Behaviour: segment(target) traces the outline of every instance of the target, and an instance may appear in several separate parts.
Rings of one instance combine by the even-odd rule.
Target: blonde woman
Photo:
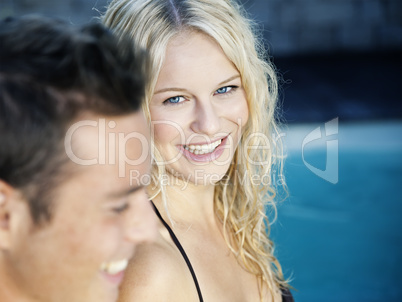
[[[238,4],[229,0],[114,0],[110,4],[102,21],[118,34],[128,33],[135,42],[148,50],[151,60],[152,75],[147,91],[145,110],[153,128],[154,166],[149,192],[160,221],[160,237],[155,245],[141,247],[130,264],[122,288],[120,301],[170,301],[179,302],[204,301],[213,302],[292,301],[281,267],[273,254],[273,245],[267,235],[268,221],[265,213],[269,208],[275,210],[275,189],[270,182],[275,165],[280,163],[280,150],[276,141],[277,126],[275,118],[277,94],[277,80],[272,66],[263,60],[264,54],[247,18]],[[133,174],[133,181],[139,181]]]

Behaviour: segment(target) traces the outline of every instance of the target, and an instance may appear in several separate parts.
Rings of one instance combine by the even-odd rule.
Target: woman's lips
[[[222,139],[216,140],[210,144],[203,144],[205,145],[212,145],[216,142],[220,140],[221,140],[220,144],[215,147],[212,151],[212,152],[201,154],[195,154],[194,152],[198,153],[199,151],[204,152],[201,148],[201,150],[194,150],[193,148],[189,148],[183,145],[180,146],[180,149],[183,155],[187,158],[193,161],[200,162],[209,162],[214,160],[220,157],[224,151],[225,150],[225,146],[227,142],[228,136],[226,136],[226,137]],[[189,145],[192,146],[201,146],[202,144],[196,144],[194,145]],[[190,151],[195,151],[193,152]]]

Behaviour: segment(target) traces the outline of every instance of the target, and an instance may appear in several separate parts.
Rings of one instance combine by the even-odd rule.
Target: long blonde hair
[[[234,64],[240,73],[249,108],[249,119],[244,128],[242,139],[226,174],[215,186],[214,204],[217,216],[222,220],[226,242],[243,267],[257,276],[261,287],[265,283],[273,296],[275,288],[287,286],[279,263],[273,254],[274,250],[273,245],[269,238],[269,224],[266,212],[268,206],[276,214],[274,199],[277,190],[273,182],[273,172],[282,170],[282,151],[276,118],[278,90],[276,74],[272,65],[266,61],[266,54],[262,44],[253,30],[253,26],[240,5],[231,0],[114,0],[110,4],[101,21],[118,34],[128,34],[136,44],[147,49],[151,60],[151,73],[144,109],[150,121],[150,115],[148,105],[164,60],[165,51],[171,38],[184,30],[194,30],[210,36],[219,44],[229,60]],[[154,164],[154,179],[160,180],[166,172],[162,164]],[[163,198],[165,192],[162,180],[152,185],[158,185]],[[155,158],[161,158],[156,149]]]

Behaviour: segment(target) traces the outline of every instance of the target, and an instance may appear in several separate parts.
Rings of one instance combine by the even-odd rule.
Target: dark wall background
[[[283,79],[282,86],[283,118],[289,123],[325,121],[337,116],[346,121],[353,120],[398,119],[402,117],[402,0],[242,0],[241,2],[261,29],[268,49]],[[0,17],[36,12],[65,18],[76,24],[86,23],[105,9],[108,0],[0,0]]]
[[[284,79],[282,96],[285,120],[289,123],[323,121],[339,116],[340,121],[384,119],[401,119],[402,112],[402,1],[396,0],[242,0],[244,6],[258,22],[263,31],[264,38],[278,68]]]
[[[264,0],[243,0],[242,2],[247,9],[259,22],[264,28],[266,37],[269,42],[274,53],[282,55],[309,53],[360,50],[384,50],[400,48],[402,41],[402,2],[398,0]]]

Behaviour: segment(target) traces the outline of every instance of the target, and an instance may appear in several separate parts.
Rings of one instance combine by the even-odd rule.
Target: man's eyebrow
[[[143,189],[145,187],[141,185],[139,186],[131,187],[127,190],[122,191],[118,192],[116,192],[109,194],[109,197],[112,198],[119,198],[131,195],[132,194],[139,190]]]

